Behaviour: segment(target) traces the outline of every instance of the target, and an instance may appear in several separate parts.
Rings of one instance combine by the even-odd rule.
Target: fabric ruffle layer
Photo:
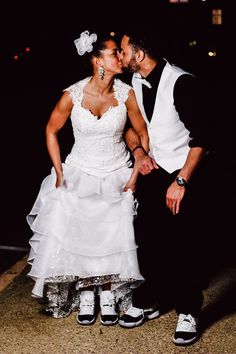
[[[128,279],[143,280],[138,267],[136,251],[137,246],[135,242],[132,219],[136,212],[132,191],[123,192],[124,187],[132,172],[131,168],[125,168],[118,170],[103,178],[89,175],[75,167],[63,164],[64,181],[62,186],[56,189],[55,186],[56,176],[53,168],[51,175],[44,179],[37,198],[31,212],[27,215],[27,220],[34,234],[30,241],[31,249],[28,261],[32,266],[29,276],[38,281],[49,277],[66,276],[78,276],[82,278],[119,274],[120,279]],[[39,286],[36,296],[42,295],[42,286]]]

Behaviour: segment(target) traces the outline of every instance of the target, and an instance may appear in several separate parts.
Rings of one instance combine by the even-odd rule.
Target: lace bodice
[[[75,141],[70,154],[66,158],[65,163],[79,168],[88,173],[98,175],[110,172],[122,167],[131,165],[130,156],[122,137],[124,128],[127,118],[127,111],[125,102],[128,97],[128,93],[131,87],[118,79],[114,79],[114,95],[117,101],[117,106],[111,106],[99,119],[87,109],[82,106],[83,95],[84,87],[92,77],[88,77],[80,81],[63,90],[69,92],[74,104],[71,113],[71,119]]]

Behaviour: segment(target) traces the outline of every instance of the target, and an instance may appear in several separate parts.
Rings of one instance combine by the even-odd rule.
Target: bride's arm
[[[133,90],[130,90],[128,99],[126,101],[126,105],[129,119],[135,131],[139,137],[144,150],[147,154],[149,151],[149,139],[146,124],[138,106],[136,99],[135,94]]]
[[[141,146],[143,151],[142,152],[146,154],[148,153],[149,149],[149,139],[146,124],[139,109],[135,96],[134,92],[135,91],[131,90],[129,92],[129,96],[126,102],[126,105],[129,119],[135,132],[137,135],[137,141],[139,142],[134,148],[134,149],[138,151],[137,146]],[[136,184],[139,172],[139,166],[135,162],[132,174],[126,185],[124,189],[125,192],[129,189],[130,189],[135,192]],[[133,146],[132,148],[131,146],[131,151],[133,151]]]
[[[53,110],[51,114],[48,122],[46,128],[46,141],[48,152],[52,161],[56,174],[57,178],[56,183],[56,187],[59,187],[62,183],[63,179],[63,175],[61,158],[60,149],[57,136],[59,130],[63,127],[67,120],[70,115],[73,105],[72,100],[68,92],[65,92],[60,99]]]

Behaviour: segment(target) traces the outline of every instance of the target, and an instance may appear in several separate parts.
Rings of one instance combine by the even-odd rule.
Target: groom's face
[[[120,58],[124,69],[133,72],[138,72],[138,71],[140,68],[139,64],[137,62],[135,54],[135,51],[131,44],[129,44],[129,36],[128,38],[125,34],[122,38],[121,43],[121,47]]]

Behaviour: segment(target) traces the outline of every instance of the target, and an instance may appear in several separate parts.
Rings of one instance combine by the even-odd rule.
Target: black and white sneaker
[[[160,316],[160,311],[158,307],[152,307],[150,308],[146,308],[142,311],[144,311],[144,319],[147,320],[151,320],[156,318]]]
[[[116,311],[116,306],[114,294],[110,291],[106,290],[102,291],[101,290],[100,299],[100,303],[101,315],[100,313],[101,319],[101,323],[104,325],[115,325],[118,321],[118,315]]]
[[[150,320],[156,318],[160,315],[160,311],[156,308],[157,307],[153,308],[142,309],[131,306],[123,315],[119,320],[118,322],[121,327],[129,328],[133,328],[138,326],[142,324],[145,320]]]
[[[198,336],[198,332],[197,328],[198,320],[191,315],[192,314],[179,314],[179,316],[177,324],[175,333],[173,337],[173,342],[175,343],[173,344],[185,346],[183,345],[189,345],[193,343],[197,340]]]
[[[82,325],[90,325],[94,323],[95,321],[95,296],[93,291],[89,291],[87,290],[85,291],[81,291],[80,299],[79,312],[77,318],[77,322]]]

